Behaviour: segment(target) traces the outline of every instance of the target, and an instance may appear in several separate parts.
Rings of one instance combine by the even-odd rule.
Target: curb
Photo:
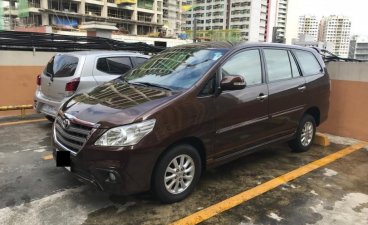
[[[321,133],[317,132],[315,136],[314,143],[315,144],[325,147],[330,145],[330,142],[327,136]]]

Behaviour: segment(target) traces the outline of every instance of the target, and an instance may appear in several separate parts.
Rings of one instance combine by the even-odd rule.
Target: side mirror
[[[226,76],[221,80],[220,84],[221,90],[240,90],[245,88],[246,87],[246,83],[243,77],[238,75],[229,75],[231,76]]]

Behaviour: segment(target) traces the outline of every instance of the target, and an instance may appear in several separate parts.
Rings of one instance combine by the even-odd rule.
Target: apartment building
[[[333,15],[326,17],[322,18],[319,28],[319,35],[318,40],[324,42],[331,42],[334,44],[333,53],[341,57],[348,57],[350,40],[351,22],[349,18],[345,16],[340,16]]]
[[[280,42],[285,43],[287,26],[288,16],[288,11],[289,1],[291,0],[267,0],[267,14],[265,38],[265,41],[270,42]]]
[[[366,36],[356,36],[358,35],[354,36],[350,42],[349,53],[349,58],[352,58],[362,60],[368,60],[368,37]]]
[[[315,43],[318,39],[318,31],[319,25],[317,20],[315,16],[307,15],[303,15],[299,17],[298,36],[299,39],[304,36],[307,35],[310,37],[312,37],[312,41],[315,41]]]
[[[265,41],[265,37],[267,16],[267,0],[192,0],[183,1],[183,5],[191,5],[192,7],[190,10],[184,13],[185,18],[184,19],[183,30],[194,30],[194,20],[196,20],[196,26],[198,31],[223,30],[239,30],[242,39],[246,41]]]
[[[29,0],[27,12],[28,16],[20,18],[18,16],[18,9],[15,1],[11,1],[8,8],[4,10],[4,15],[7,22],[10,18],[10,23],[9,30],[17,26],[40,26],[47,25],[73,29],[77,27],[84,22],[97,21],[116,23],[118,28],[124,33],[136,35],[145,35],[152,32],[156,32],[164,26],[168,33],[173,33],[181,31],[181,0]]]
[[[173,36],[181,32],[182,18],[182,1],[180,0],[163,0],[163,23],[166,29],[169,36]]]
[[[288,2],[288,0],[277,0],[276,5],[276,19],[275,24],[278,35],[278,38],[283,40],[284,43],[285,41],[286,32],[287,20]]]

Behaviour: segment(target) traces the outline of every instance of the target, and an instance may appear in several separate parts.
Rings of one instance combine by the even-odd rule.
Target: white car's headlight
[[[95,143],[95,145],[104,146],[128,146],[136,144],[145,136],[152,131],[155,125],[156,119],[151,119],[145,121],[113,128],[105,132]]]

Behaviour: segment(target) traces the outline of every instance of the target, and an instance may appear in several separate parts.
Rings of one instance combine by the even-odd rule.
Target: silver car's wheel
[[[304,147],[309,146],[312,140],[314,133],[314,126],[312,122],[308,121],[304,124],[304,126],[301,133],[301,142]]]
[[[179,194],[186,190],[191,184],[193,180],[195,173],[195,165],[193,160],[189,155],[183,154],[174,158],[169,164],[166,169],[164,180],[166,189],[169,193],[174,194]]]

